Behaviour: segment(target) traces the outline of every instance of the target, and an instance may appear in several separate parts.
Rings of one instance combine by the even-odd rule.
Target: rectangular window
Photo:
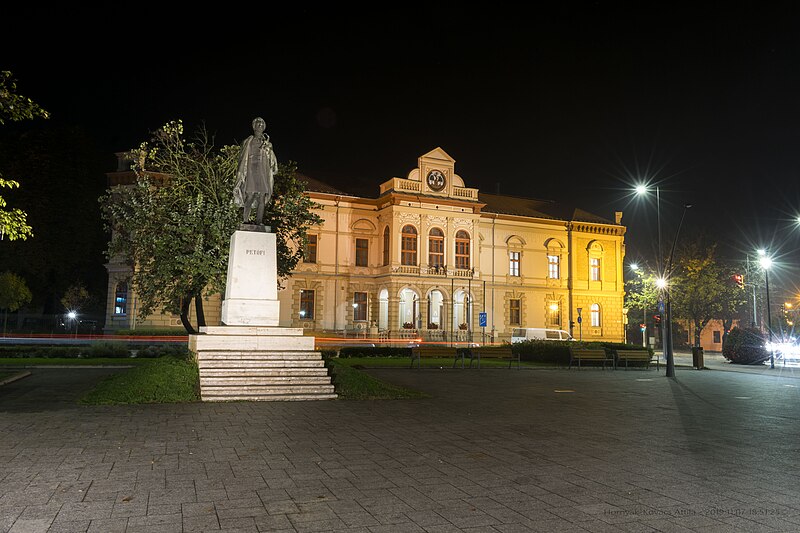
[[[354,312],[353,321],[367,321],[367,292],[355,292],[353,302]]]
[[[717,344],[721,343],[721,333],[719,330],[715,330],[714,332],[713,330],[713,342]]]
[[[432,236],[429,239],[429,266],[433,268],[440,268],[444,266],[444,237]]]
[[[383,266],[389,265],[390,243],[390,235],[388,226],[384,229],[383,244]]]
[[[300,308],[299,315],[301,320],[314,320],[314,307],[315,291],[311,290],[300,290]]]
[[[521,325],[521,299],[510,299],[509,302],[509,321],[510,325]]]
[[[560,257],[557,255],[548,255],[548,277],[551,279],[560,279]]]
[[[303,258],[304,263],[316,263],[317,259],[317,235],[307,235],[307,243],[304,251]]]
[[[600,265],[601,267],[601,262],[599,258],[590,258],[590,277],[591,281],[601,281],[601,272]]]
[[[509,274],[512,276],[520,276],[520,252],[509,252]]]
[[[367,267],[368,265],[368,251],[369,243],[368,239],[360,239],[356,238],[355,263],[356,266]]]
[[[414,233],[404,231],[401,240],[401,264],[408,266],[417,266],[417,235],[414,229]]]

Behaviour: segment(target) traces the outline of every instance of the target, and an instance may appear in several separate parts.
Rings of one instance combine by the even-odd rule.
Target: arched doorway
[[[442,330],[445,326],[444,321],[445,317],[444,308],[444,295],[438,290],[433,290],[429,293],[428,302],[428,328]]]
[[[471,329],[472,319],[472,302],[469,293],[463,290],[458,290],[454,293],[453,300],[453,331],[462,331]],[[462,327],[466,324],[466,328]]]
[[[389,327],[389,298],[387,289],[382,289],[379,291],[378,328],[381,330],[387,330]]]
[[[400,327],[404,329],[414,329],[419,328],[420,315],[419,310],[419,295],[413,290],[409,288],[405,288],[400,292],[399,309],[399,317]]]

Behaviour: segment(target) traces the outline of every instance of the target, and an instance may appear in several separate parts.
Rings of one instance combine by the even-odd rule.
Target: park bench
[[[652,357],[649,350],[631,350],[619,349],[615,351],[616,362],[625,361],[625,367],[627,371],[629,361],[641,362],[645,362],[648,369],[652,359]],[[656,357],[657,370],[660,370],[659,362]]]
[[[603,362],[603,370],[607,362],[610,362],[614,366],[614,358],[606,353],[605,349],[602,348],[598,349],[582,349],[570,348],[570,359],[569,368],[571,368],[576,362],[579,369],[581,366],[581,362],[584,361]]]
[[[519,354],[513,354],[511,345],[503,345],[501,346],[486,346],[473,348],[469,350],[470,364],[470,369],[472,366],[473,360],[477,360],[477,368],[480,369],[480,363],[482,358],[487,359],[497,359],[508,360],[510,369],[513,362],[517,362],[517,368],[520,369],[520,358]]]
[[[459,356],[455,347],[451,347],[440,345],[420,345],[412,347],[411,368],[413,368],[415,360],[417,363],[417,368],[421,368],[421,358],[454,358],[454,363],[453,367],[455,368],[456,362],[459,357],[462,357],[462,369],[463,367],[463,356]]]

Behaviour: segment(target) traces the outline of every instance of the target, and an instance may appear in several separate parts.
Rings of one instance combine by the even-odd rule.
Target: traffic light
[[[732,276],[732,278],[737,285],[741,288],[745,287],[744,286],[744,279],[742,274],[736,274]]]
[[[640,329],[642,332],[646,331],[646,324],[642,323],[640,325]]]

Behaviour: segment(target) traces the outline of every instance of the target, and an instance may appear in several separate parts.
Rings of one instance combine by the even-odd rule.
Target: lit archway
[[[400,326],[407,330],[410,323],[412,328],[418,328],[420,319],[419,308],[419,295],[413,290],[409,288],[405,288],[400,292],[399,311],[399,318]]]
[[[379,292],[379,296],[378,325],[379,329],[384,330],[389,329],[389,298],[387,289],[381,289]]]

